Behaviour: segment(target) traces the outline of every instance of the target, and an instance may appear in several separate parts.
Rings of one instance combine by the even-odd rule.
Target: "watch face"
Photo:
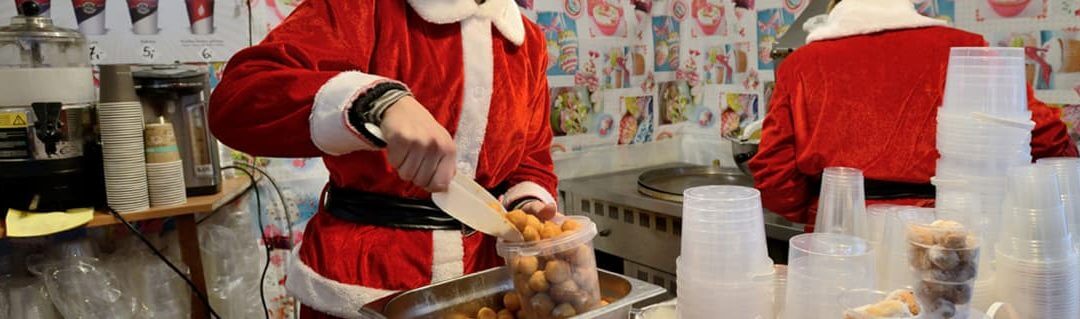
[[[378,140],[376,143],[379,144],[385,144],[385,140],[379,126],[372,123],[364,123],[364,127],[367,132],[372,137]]]

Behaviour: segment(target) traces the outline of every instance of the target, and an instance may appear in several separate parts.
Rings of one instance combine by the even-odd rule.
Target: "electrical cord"
[[[257,185],[257,181],[252,171],[232,164],[221,169],[234,169],[242,172],[248,176],[254,189],[256,200],[256,219],[262,241],[265,249],[266,261],[263,267],[258,284],[262,306],[264,310],[265,318],[270,319],[268,304],[266,300],[265,288],[264,285],[266,276],[270,263],[272,248],[269,241],[266,236],[261,216],[262,212],[261,195]]]
[[[220,315],[218,315],[210,304],[208,296],[199,290],[193,281],[164,256],[143,234],[125,219],[116,211],[109,206],[108,210],[113,216],[129,229],[129,231],[133,234],[144,244],[150,249],[152,253],[165,263],[169,268],[185,281],[190,288],[205,306],[213,317],[222,318]]]
[[[286,222],[286,227],[284,227],[289,243],[289,249],[294,241],[292,227],[293,223],[288,210],[289,208],[285,202],[285,198],[281,189],[273,177],[261,168],[244,162],[237,162],[233,164],[238,164],[255,170],[261,174],[265,178],[269,181],[277,194],[281,204]]]

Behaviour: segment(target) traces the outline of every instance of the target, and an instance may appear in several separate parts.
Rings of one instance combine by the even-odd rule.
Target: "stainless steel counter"
[[[669,288],[671,292],[675,292],[675,260],[680,252],[682,203],[656,199],[638,192],[638,175],[651,169],[684,166],[688,164],[673,163],[665,165],[560,181],[560,201],[566,214],[587,216],[597,224],[600,233],[594,241],[594,246],[598,250],[623,259],[623,274]],[[773,240],[786,252],[785,242],[792,237],[803,232],[804,225],[792,223],[771,212],[765,212],[765,229],[767,237]]]
[[[573,194],[575,198],[586,198],[597,199],[612,203],[618,203],[624,206],[674,217],[681,218],[682,208],[682,203],[661,200],[644,195],[638,191],[638,176],[642,173],[651,169],[684,166],[689,164],[674,163],[671,164],[601,175],[565,180],[560,181],[560,192],[567,194]],[[770,238],[785,241],[794,236],[802,233],[805,225],[793,223],[776,214],[765,210],[766,235]],[[580,201],[572,203],[563,198],[567,211],[581,211]],[[739,185],[742,186],[753,187],[753,185]]]

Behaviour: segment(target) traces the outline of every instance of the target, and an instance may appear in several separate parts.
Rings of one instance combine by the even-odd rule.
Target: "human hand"
[[[435,120],[427,109],[412,97],[408,96],[401,99],[386,110],[380,127],[387,145],[388,160],[395,169],[402,180],[407,181],[430,192],[438,192],[445,191],[456,172],[456,145],[447,130]]]
[[[559,214],[557,210],[557,206],[554,204],[550,204],[542,202],[538,200],[534,200],[527,203],[521,207],[521,210],[528,214],[535,216],[542,221],[550,220]]]

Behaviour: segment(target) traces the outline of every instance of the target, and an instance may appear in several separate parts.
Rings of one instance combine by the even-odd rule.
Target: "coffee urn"
[[[85,38],[75,30],[56,27],[50,18],[38,15],[41,9],[34,1],[22,2],[21,15],[11,19],[11,24],[0,28],[0,215],[4,215],[9,208],[31,211],[60,211],[72,208],[93,206],[102,197],[100,151],[94,133],[93,107],[95,99],[93,75]]]
[[[205,195],[220,192],[221,183],[220,164],[218,154],[218,143],[209,130],[207,116],[208,86],[208,74],[204,69],[188,65],[155,65],[132,67],[136,89],[143,106],[143,112],[147,122],[158,122],[160,118],[173,125],[177,143],[184,167],[184,178],[188,195]]]

